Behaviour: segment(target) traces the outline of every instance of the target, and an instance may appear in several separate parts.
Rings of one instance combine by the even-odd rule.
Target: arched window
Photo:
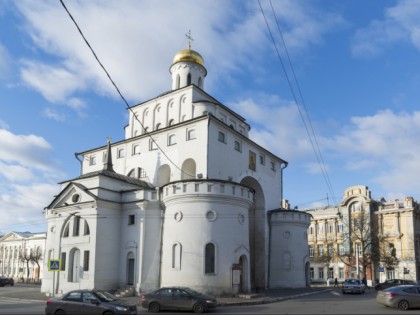
[[[199,77],[198,81],[198,85],[202,90],[203,86],[203,81],[201,77]]]
[[[195,131],[195,129],[189,129],[187,132],[187,140],[192,140],[196,138]]]
[[[75,248],[70,251],[69,264],[68,278],[68,282],[79,282],[80,268],[80,250],[76,248]]]
[[[169,146],[172,145],[176,144],[176,135],[174,134],[172,134],[168,136],[168,144]]]
[[[205,247],[205,274],[214,274],[215,272],[215,245],[212,243],[208,243]]]
[[[189,73],[187,77],[187,85],[191,85],[191,74]]]
[[[181,269],[181,256],[182,248],[180,244],[176,243],[177,244],[173,244],[172,249],[172,268],[177,269]]]
[[[89,225],[87,221],[88,220],[84,220],[84,235],[90,235],[90,230]]]
[[[63,233],[63,237],[69,237],[69,228],[70,222],[67,222],[67,223],[64,229]]]
[[[179,89],[180,85],[180,78],[179,73],[176,78],[176,89]]]

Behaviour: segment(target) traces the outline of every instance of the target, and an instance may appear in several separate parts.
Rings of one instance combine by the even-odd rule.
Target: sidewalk
[[[267,290],[261,293],[240,294],[233,296],[216,296],[219,306],[228,306],[249,305],[266,304],[299,297],[309,295],[325,292],[333,290],[333,287],[321,286],[315,286],[313,287],[297,288],[277,289]],[[15,286],[22,286],[22,289],[17,292],[7,292],[7,290],[2,290],[1,295],[3,297],[37,301],[47,301],[49,297],[40,292],[40,285],[19,284],[15,284]],[[123,299],[139,306],[141,302],[139,296],[124,297]]]

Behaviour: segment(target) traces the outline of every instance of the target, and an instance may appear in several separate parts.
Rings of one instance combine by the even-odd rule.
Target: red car
[[[14,285],[14,281],[13,278],[1,277],[0,278],[0,287],[3,287],[7,285],[13,286]]]

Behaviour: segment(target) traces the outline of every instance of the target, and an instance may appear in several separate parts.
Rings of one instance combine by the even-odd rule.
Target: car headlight
[[[129,309],[127,307],[121,306],[116,306],[116,310],[121,311],[126,311]]]

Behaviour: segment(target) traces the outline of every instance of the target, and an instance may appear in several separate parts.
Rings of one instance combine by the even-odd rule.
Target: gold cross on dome
[[[188,38],[188,49],[191,50],[191,41],[193,41],[193,39],[191,35],[191,30],[189,30],[187,34],[184,35]]]

